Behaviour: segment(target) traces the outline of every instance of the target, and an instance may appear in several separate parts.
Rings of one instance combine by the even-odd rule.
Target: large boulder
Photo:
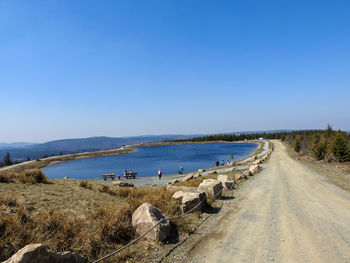
[[[257,159],[257,155],[253,155],[255,156],[252,156],[252,160],[256,160]]]
[[[204,191],[200,190],[194,190],[188,189],[186,190],[182,190],[175,192],[172,198],[173,198],[179,202],[184,213],[189,211],[198,205],[198,209],[200,209],[205,205],[206,201],[206,195]]]
[[[228,175],[220,174],[222,175],[218,175],[218,181],[220,181],[224,189],[225,188],[227,190],[232,190],[234,186],[234,182]]]
[[[262,159],[258,159],[254,161],[253,160],[252,165],[257,165],[262,163],[264,161]]]
[[[175,185],[167,185],[167,191],[176,191],[185,190],[196,189],[196,187],[181,186]]]
[[[40,263],[82,263],[87,262],[85,258],[79,255],[68,252],[62,252],[56,253],[47,251],[47,246],[37,243],[39,244],[30,244],[19,250],[12,257],[2,263],[33,263],[31,262]]]
[[[140,235],[144,233],[157,224],[165,218],[161,211],[157,208],[148,203],[144,203],[136,209],[132,216],[132,224],[138,234]],[[163,221],[145,236],[149,240],[157,241],[161,241],[165,240],[168,236],[170,232],[170,225],[169,221]]]
[[[257,173],[259,169],[259,165],[252,165],[249,167],[249,171],[252,175],[253,174]]]
[[[134,187],[134,184],[130,183],[131,182],[116,181],[114,182],[113,183],[114,186],[123,187]]]
[[[198,186],[198,190],[202,190],[206,193],[207,197],[216,198],[220,197],[223,189],[221,182],[217,180],[213,179],[206,179]]]
[[[182,180],[183,181],[187,181],[191,179],[193,179],[194,175],[194,173],[190,173],[186,175]]]
[[[203,175],[199,173],[195,173],[197,174],[194,174],[193,179],[195,179],[202,176]]]
[[[237,181],[241,179],[242,178],[242,174],[238,173],[240,174],[236,174],[235,177],[236,182]]]
[[[249,170],[247,170],[243,172],[243,176],[245,179],[249,179],[248,178],[251,174]]]

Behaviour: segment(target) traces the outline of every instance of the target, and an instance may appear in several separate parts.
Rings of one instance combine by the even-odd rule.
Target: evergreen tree
[[[321,138],[319,134],[315,134],[312,139],[312,143],[310,149],[311,152],[313,157],[317,160],[322,160],[325,158],[327,151],[328,145],[326,141],[321,141]]]
[[[350,150],[343,136],[337,136],[332,146],[331,151],[333,155],[338,161],[342,162],[350,160]]]
[[[331,125],[329,124],[328,123],[325,133],[326,138],[330,138],[333,133],[333,130]]]
[[[3,164],[6,165],[12,165],[13,163],[11,160],[10,154],[11,153],[7,152],[3,160]]]
[[[301,142],[300,138],[298,138],[295,140],[294,147],[295,152],[299,153],[301,149]]]

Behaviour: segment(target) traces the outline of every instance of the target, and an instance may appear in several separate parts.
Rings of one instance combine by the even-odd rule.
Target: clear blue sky
[[[211,133],[251,130],[324,128],[329,121],[336,129],[350,130],[350,1],[193,1],[189,0],[105,1],[32,1],[0,0],[0,141],[47,141],[52,139],[97,136],[123,136],[153,134],[178,134]]]

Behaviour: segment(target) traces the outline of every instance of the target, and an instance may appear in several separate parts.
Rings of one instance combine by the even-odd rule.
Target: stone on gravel
[[[236,181],[241,179],[242,178],[242,174],[237,174],[236,173],[235,178]]]
[[[257,155],[255,155],[251,158],[254,160],[258,159],[257,158]]]
[[[253,165],[257,165],[262,163],[262,159],[258,159],[252,162]]]
[[[206,195],[204,191],[200,190],[194,190],[188,189],[186,190],[182,190],[174,193],[173,197],[172,198],[180,202],[182,212],[186,213],[198,205],[198,209],[201,209],[205,204]],[[199,206],[198,204],[201,202]]]
[[[39,243],[37,244],[30,244],[19,250],[10,258],[3,263],[29,263],[33,262],[40,263],[82,263],[86,262],[85,258],[79,255],[68,252],[62,252],[56,253],[47,251],[47,247],[44,245]]]
[[[187,181],[191,179],[193,179],[194,175],[194,173],[190,173],[186,175],[182,180],[183,181]]]
[[[112,183],[114,186],[123,187],[134,187],[134,184],[133,184],[129,182],[116,181]]]
[[[222,175],[218,175],[218,179],[221,183],[224,189],[225,188],[227,190],[231,190],[233,189],[234,181],[227,175],[226,175],[220,174]]]
[[[217,198],[221,196],[222,190],[223,188],[221,182],[217,180],[213,179],[206,179],[198,186],[198,190],[202,190],[206,193],[207,197]]]
[[[213,175],[217,174],[217,171],[212,171],[207,174],[209,175]]]
[[[247,170],[243,172],[243,177],[246,179],[248,179],[248,176],[252,175],[251,174],[249,170]]]
[[[144,203],[136,209],[132,216],[132,224],[138,234],[142,234],[147,231],[158,223],[165,218],[161,211],[157,208],[148,203]],[[169,221],[163,221],[156,227],[150,232],[145,236],[149,240],[157,241],[161,241],[165,240],[168,236],[170,232],[170,225]]]
[[[259,169],[259,165],[252,165],[249,167],[249,171],[252,175],[253,174],[257,173]]]

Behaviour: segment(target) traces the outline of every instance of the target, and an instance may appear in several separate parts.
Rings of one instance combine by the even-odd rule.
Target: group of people
[[[226,162],[223,160],[220,162],[217,160],[215,164],[216,164],[216,167],[221,166],[227,165],[231,165],[231,163],[228,159]]]

